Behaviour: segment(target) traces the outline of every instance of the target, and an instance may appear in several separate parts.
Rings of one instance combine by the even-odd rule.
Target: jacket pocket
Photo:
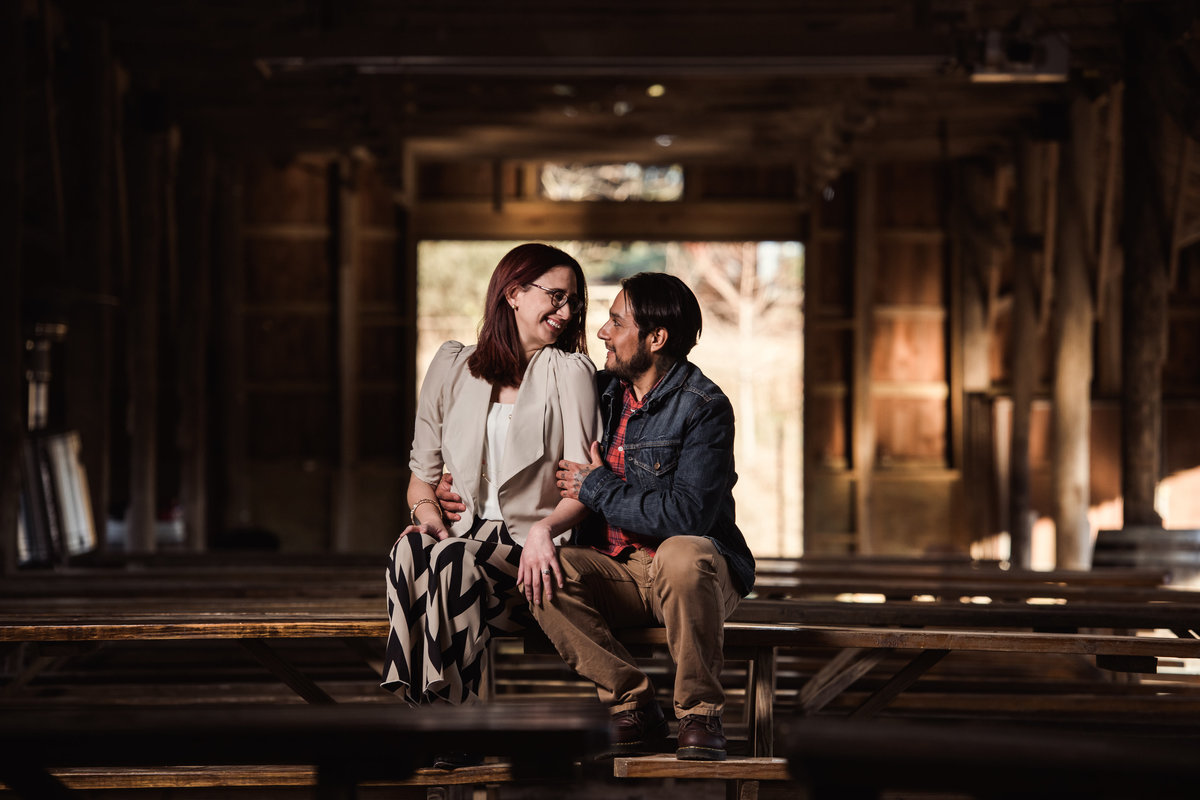
[[[669,480],[678,467],[681,441],[677,440],[660,440],[633,444],[625,443],[626,470],[628,474],[630,465],[651,478],[659,480]]]

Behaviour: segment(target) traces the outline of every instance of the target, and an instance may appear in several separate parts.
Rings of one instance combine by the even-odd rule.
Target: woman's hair
[[[477,348],[468,361],[469,372],[475,377],[500,386],[516,386],[520,384],[526,364],[513,310],[508,303],[507,292],[514,286],[525,287],[554,267],[569,267],[575,275],[577,291],[582,303],[581,312],[572,315],[553,346],[565,352],[586,353],[586,312],[588,299],[585,278],[578,262],[565,252],[545,244],[527,243],[515,247],[500,259],[491,277],[486,296],[483,320],[480,329]]]
[[[677,277],[665,273],[643,272],[624,279],[621,283],[641,340],[660,327],[667,331],[668,337],[662,352],[671,362],[685,359],[697,342],[702,330],[702,316],[699,304],[693,292]]]

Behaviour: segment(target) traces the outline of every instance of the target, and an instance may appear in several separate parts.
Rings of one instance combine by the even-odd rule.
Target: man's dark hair
[[[644,339],[657,328],[664,328],[668,333],[668,339],[661,352],[669,359],[676,361],[685,359],[697,342],[702,329],[702,318],[700,306],[694,294],[686,284],[675,276],[656,272],[643,272],[624,279],[621,284],[638,329],[640,338]]]

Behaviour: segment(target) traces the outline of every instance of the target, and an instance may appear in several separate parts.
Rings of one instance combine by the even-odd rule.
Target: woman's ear
[[[526,290],[517,285],[512,285],[505,293],[505,297],[507,302],[513,310],[516,310],[519,304],[519,300]]]

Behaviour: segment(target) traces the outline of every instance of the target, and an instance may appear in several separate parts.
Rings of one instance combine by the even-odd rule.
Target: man
[[[734,519],[734,422],[731,404],[723,392],[687,359],[702,329],[701,309],[693,293],[680,279],[661,273],[640,273],[625,280],[598,335],[607,347],[605,368],[597,377],[604,428],[603,445],[593,444],[590,464],[561,461],[556,476],[561,496],[576,498],[600,515],[579,544],[560,548],[558,556],[564,579],[556,592],[531,606],[535,618],[569,665],[596,684],[600,699],[611,708],[613,748],[622,753],[658,751],[669,731],[650,680],[612,633],[612,628],[664,625],[669,649],[676,666],[673,709],[678,720],[677,759],[724,760],[727,748],[721,720],[725,696],[719,679],[723,661],[723,622],[754,585],[754,560]]]

